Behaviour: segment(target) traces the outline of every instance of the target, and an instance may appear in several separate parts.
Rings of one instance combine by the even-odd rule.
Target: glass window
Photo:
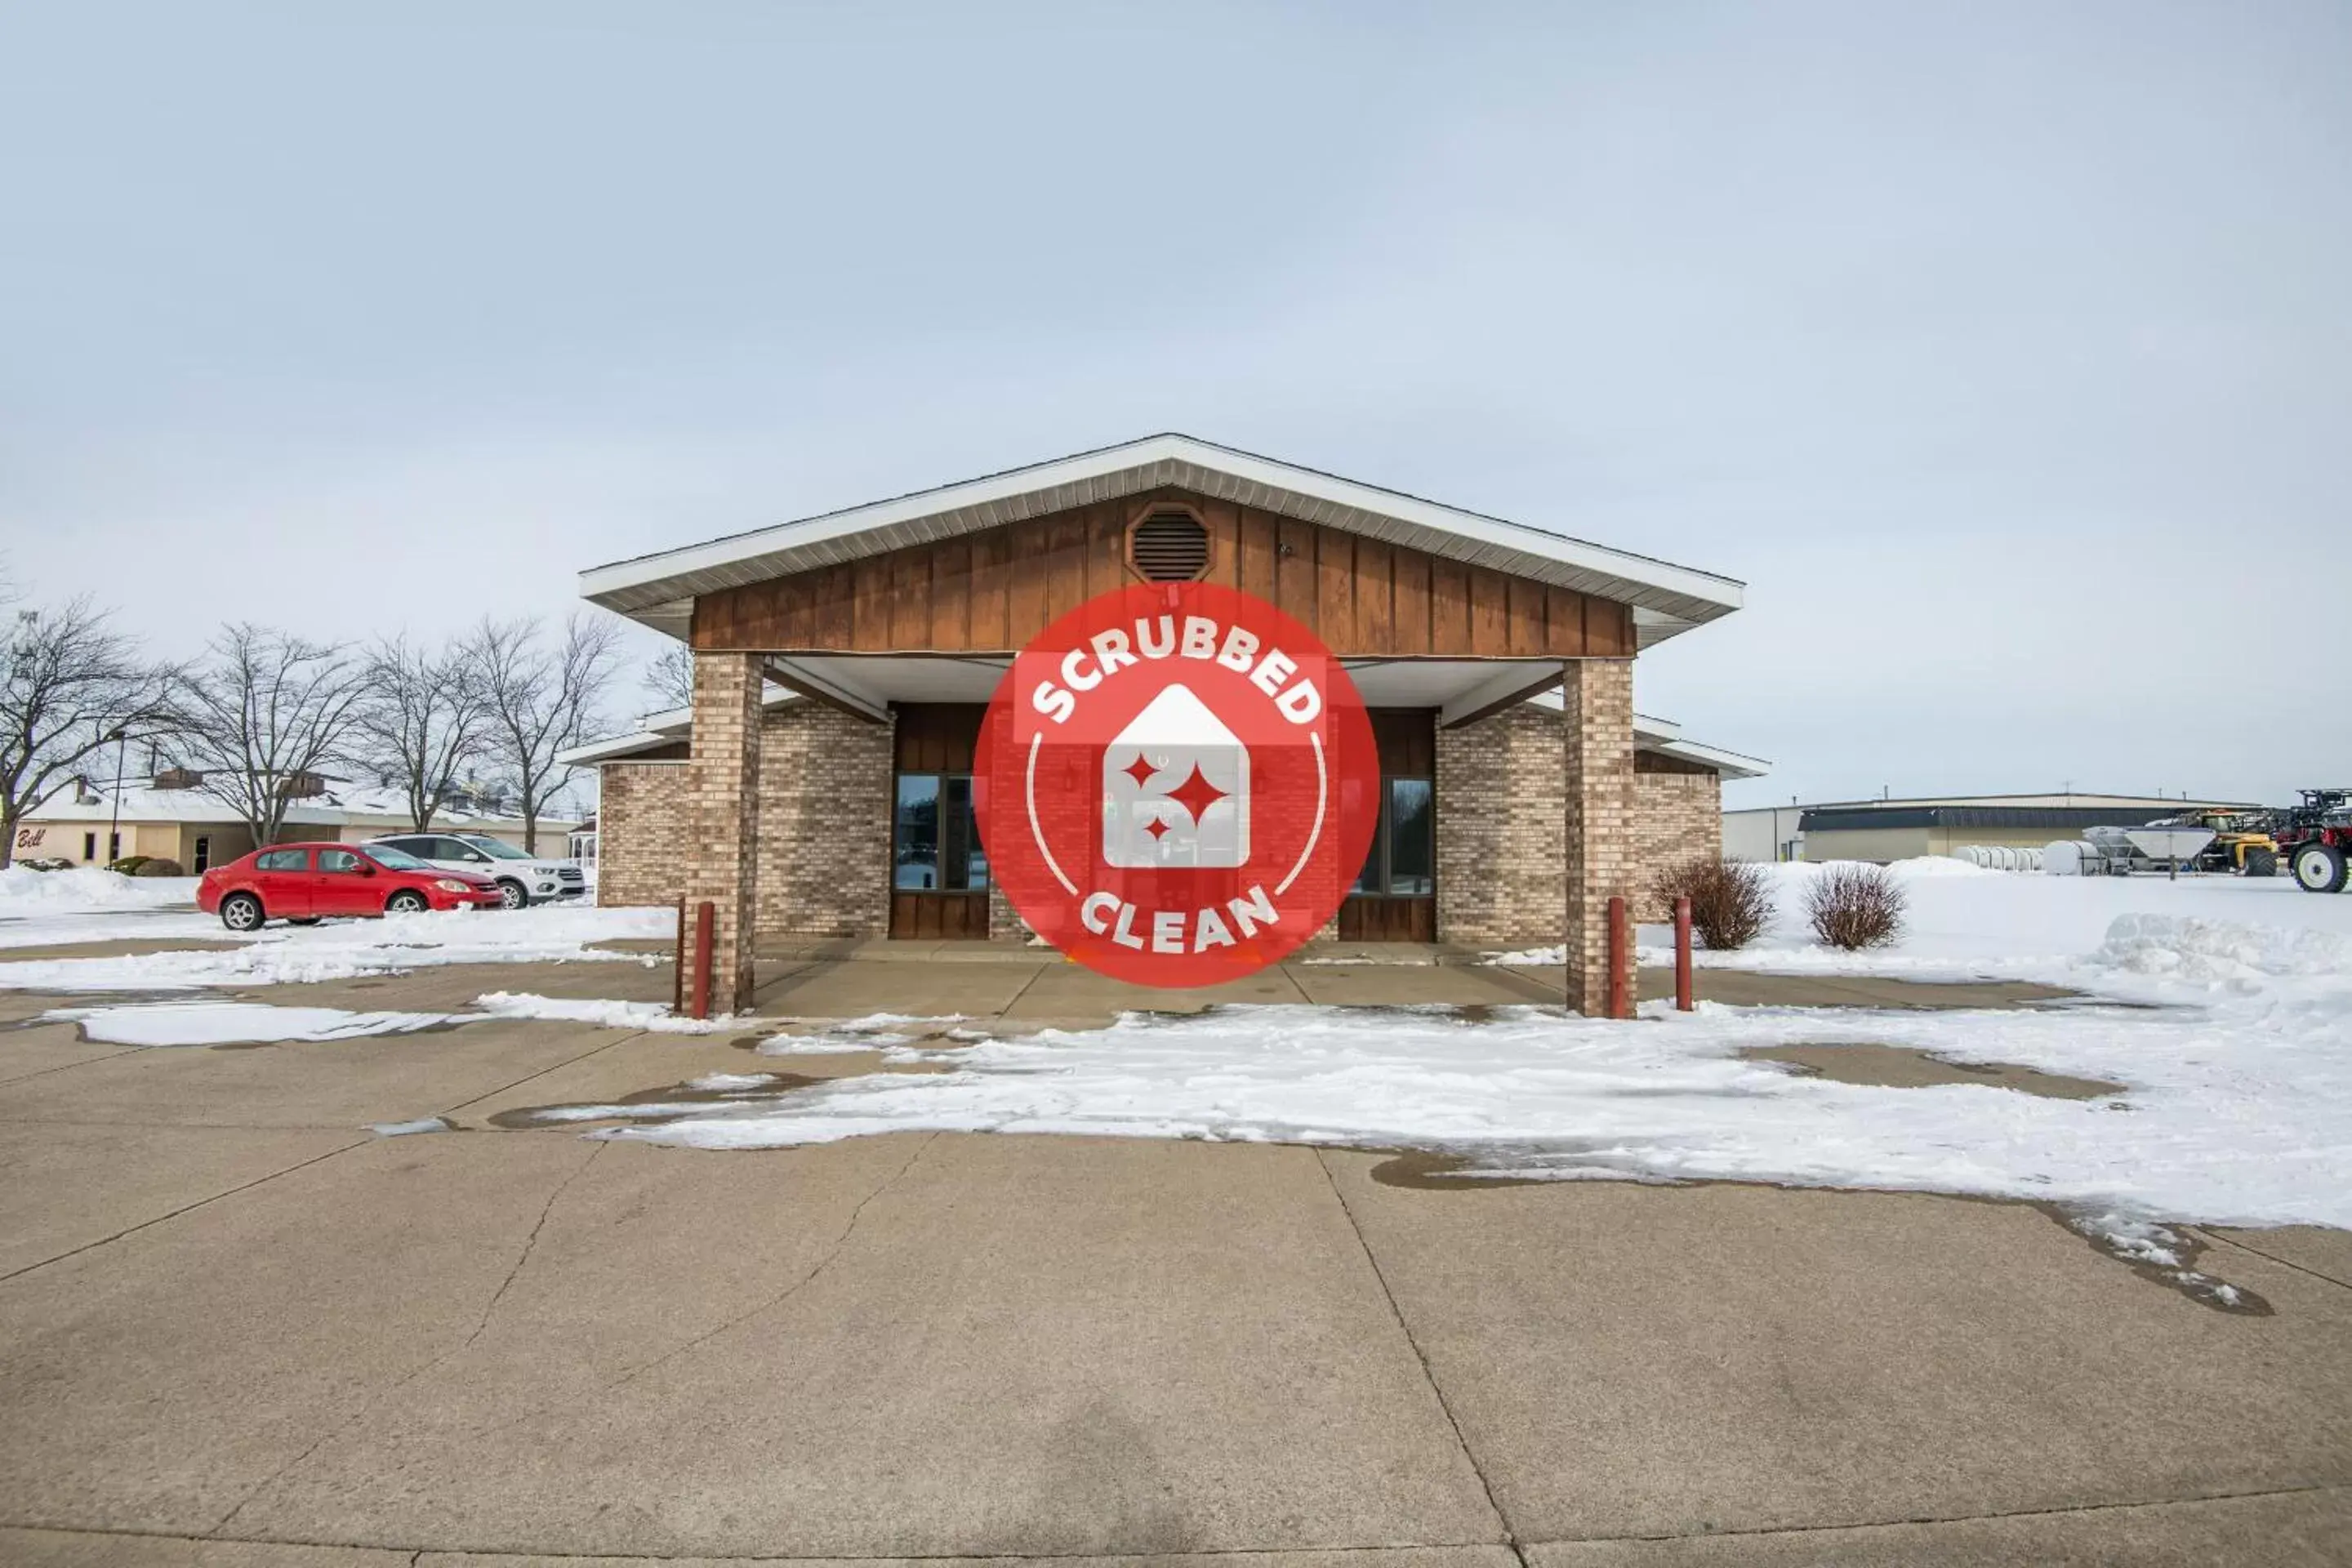
[[[461,844],[480,851],[495,859],[527,860],[532,858],[524,851],[499,839],[484,835],[467,835],[457,840]]]
[[[319,868],[321,872],[337,873],[352,873],[357,871],[362,858],[355,851],[344,849],[331,849],[319,852]]]
[[[894,886],[903,890],[979,891],[990,887],[988,859],[979,841],[971,781],[966,774],[898,774],[895,825]]]
[[[208,836],[198,835],[194,840],[193,870],[200,875],[209,868],[210,847]]]
[[[371,858],[384,868],[394,870],[412,871],[431,869],[425,863],[408,853],[386,844],[371,844],[368,847]]]
[[[1432,780],[1417,778],[1400,778],[1390,781],[1389,863],[1388,891],[1396,896],[1430,896],[1433,891],[1433,798]]]
[[[1429,778],[1386,778],[1379,804],[1379,816],[1365,863],[1352,889],[1355,893],[1402,897],[1426,897],[1433,895],[1433,785]]]
[[[295,871],[307,870],[309,864],[309,852],[300,848],[266,851],[257,859],[257,869],[267,871]]]
[[[940,780],[938,775],[905,774],[898,777],[894,832],[894,886],[899,889],[934,890],[940,887]]]

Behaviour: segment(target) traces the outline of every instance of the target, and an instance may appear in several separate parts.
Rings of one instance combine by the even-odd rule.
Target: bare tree
[[[538,818],[569,770],[557,761],[558,754],[587,740],[612,679],[619,644],[618,623],[574,615],[566,620],[559,644],[550,649],[539,620],[485,621],[467,644],[476,668],[488,713],[486,751],[499,774],[513,791],[524,823],[524,848],[535,854]]]
[[[14,859],[18,824],[73,781],[85,760],[131,730],[162,728],[169,721],[172,669],[144,660],[134,639],[111,628],[110,615],[83,595],[55,608],[17,610],[7,630],[4,679],[0,678],[0,868]]]
[[[692,649],[684,643],[672,642],[666,645],[646,668],[644,682],[645,689],[660,706],[660,710],[689,708],[692,702],[694,665]]]
[[[285,633],[244,623],[230,625],[214,638],[207,656],[184,680],[180,723],[188,763],[204,773],[199,788],[236,813],[261,846],[278,841],[289,805],[310,779],[346,755],[358,712],[369,692],[368,665],[340,645],[316,643]]]
[[[463,647],[436,651],[409,646],[404,637],[382,639],[370,649],[365,660],[367,696],[354,712],[355,746],[383,777],[398,781],[414,830],[425,832],[457,788],[462,766],[478,754],[487,731],[487,709],[477,663]]]

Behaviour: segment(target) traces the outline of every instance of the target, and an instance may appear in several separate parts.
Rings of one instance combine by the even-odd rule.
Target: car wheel
[[[528,891],[522,884],[512,880],[501,879],[499,884],[502,909],[512,910],[527,907],[529,902]]]
[[[219,911],[221,920],[227,929],[236,931],[247,931],[257,929],[263,924],[266,917],[262,904],[257,898],[248,893],[235,893],[223,900]]]
[[[2324,844],[2307,844],[2297,848],[2293,858],[2293,869],[2296,881],[2305,890],[2317,892],[2339,892],[2345,889],[2348,867],[2343,852],[2332,846]]]
[[[413,889],[401,889],[392,894],[386,901],[386,912],[395,914],[424,912],[429,906],[422,894]]]

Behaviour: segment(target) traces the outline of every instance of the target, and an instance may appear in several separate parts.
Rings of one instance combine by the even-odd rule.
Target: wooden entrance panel
[[[894,810],[889,937],[906,940],[985,940],[989,931],[988,868],[967,808],[976,742],[986,710],[982,704],[904,704],[896,710],[893,806]]]
[[[1399,942],[1434,943],[1436,937],[1434,897],[1419,896],[1404,897],[1357,894],[1343,900],[1338,918],[1338,939],[1352,942]]]
[[[1370,710],[1369,716],[1380,753],[1381,782],[1380,818],[1362,879],[1370,887],[1350,894],[1340,905],[1337,933],[1342,942],[1435,942],[1436,937],[1434,890],[1434,710],[1424,709]]]

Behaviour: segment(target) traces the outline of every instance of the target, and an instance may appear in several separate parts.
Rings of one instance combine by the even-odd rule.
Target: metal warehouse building
[[[1722,847],[1727,858],[1752,860],[1889,860],[1950,854],[1968,845],[2037,847],[2099,826],[2132,826],[2199,809],[2246,809],[2243,803],[2158,795],[2062,793],[1867,800],[1753,808],[1725,813]]]

